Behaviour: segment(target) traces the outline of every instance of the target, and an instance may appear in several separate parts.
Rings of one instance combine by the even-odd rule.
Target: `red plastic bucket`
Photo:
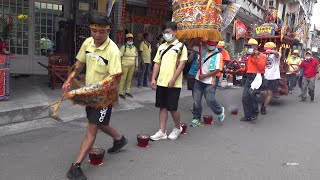
[[[149,145],[150,136],[146,134],[138,134],[137,136],[137,140],[138,144],[136,144],[140,147],[146,148],[150,146]]]
[[[203,115],[204,124],[208,125],[212,125],[213,123],[213,116],[209,115],[205,115],[204,117]]]
[[[105,154],[105,150],[101,148],[95,147],[94,147],[90,149],[89,154],[89,162],[93,165],[102,165],[103,163],[103,159]]]
[[[186,123],[182,123],[180,124],[182,128],[182,130],[181,134],[187,134],[186,129],[187,131],[187,124]]]
[[[231,110],[231,114],[234,115],[238,115],[238,113],[239,109],[237,108],[235,108]]]

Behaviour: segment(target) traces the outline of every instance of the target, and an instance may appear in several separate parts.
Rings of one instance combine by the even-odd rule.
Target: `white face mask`
[[[313,58],[310,56],[306,56],[305,59],[309,61]]]
[[[253,48],[249,48],[248,50],[248,54],[250,54],[250,55],[254,53],[254,49]]]
[[[173,40],[173,35],[169,33],[165,33],[163,36],[163,37],[165,40],[165,41],[169,42]]]
[[[129,45],[133,45],[133,41],[128,41],[127,44]]]
[[[217,47],[215,46],[211,46],[207,45],[208,50],[212,51]]]

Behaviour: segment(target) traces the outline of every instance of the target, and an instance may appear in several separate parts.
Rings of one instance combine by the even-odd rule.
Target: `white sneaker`
[[[154,141],[157,141],[162,139],[164,139],[162,140],[167,139],[167,137],[168,137],[166,133],[163,133],[160,129],[157,133],[156,131],[156,134],[152,136],[150,136],[150,139]]]
[[[168,137],[170,140],[176,140],[182,131],[183,130],[181,126],[180,125],[180,129],[176,128],[173,129],[173,130]]]

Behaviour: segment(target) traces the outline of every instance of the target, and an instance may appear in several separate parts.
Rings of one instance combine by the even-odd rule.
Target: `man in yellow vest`
[[[121,67],[120,51],[117,46],[109,37],[111,26],[111,20],[106,15],[98,14],[93,14],[89,17],[90,23],[91,37],[87,38],[83,43],[76,57],[77,61],[75,64],[77,74],[81,72],[86,65],[86,85],[92,84],[111,77],[111,76],[122,72]],[[81,168],[81,164],[94,144],[98,130],[102,131],[112,137],[114,141],[113,146],[107,152],[111,154],[118,153],[128,142],[126,138],[118,131],[109,125],[112,111],[112,106],[99,109],[87,106],[86,108],[86,112],[88,120],[86,134],[83,139],[78,153],[74,162],[67,173],[67,177],[70,179],[85,180],[87,179]],[[63,85],[63,90],[66,91],[70,90],[70,84],[73,79],[70,75]]]
[[[138,81],[138,85],[139,89],[143,84],[144,87],[148,87],[148,81],[150,74],[151,53],[152,49],[151,46],[152,38],[151,34],[147,33],[144,33],[143,38],[144,36],[144,41],[141,42],[139,48],[140,57],[139,70]]]
[[[289,67],[288,66],[287,78],[287,84],[289,89],[289,93],[292,94],[293,87],[294,88],[295,88],[297,80],[299,73],[299,65],[301,64],[301,60],[299,56],[299,50],[295,50],[294,49],[293,54],[289,59],[288,57],[287,63]]]

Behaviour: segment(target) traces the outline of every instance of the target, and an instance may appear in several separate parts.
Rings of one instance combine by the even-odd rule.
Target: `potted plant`
[[[11,38],[14,22],[13,24],[13,20],[11,16],[9,16],[6,18],[3,16],[1,16],[0,21],[1,34],[1,38],[2,40],[0,44],[1,52],[2,54],[6,54],[5,53],[7,46],[7,40]]]

